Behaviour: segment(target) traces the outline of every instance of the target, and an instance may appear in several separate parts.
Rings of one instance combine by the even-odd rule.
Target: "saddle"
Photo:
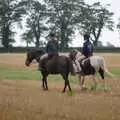
[[[92,66],[90,62],[90,59],[88,57],[87,59],[83,59],[80,63],[81,69],[82,69],[82,73],[86,75],[94,74],[95,72],[95,70]]]
[[[41,60],[40,64],[39,65],[39,70],[40,70],[44,71],[47,70],[46,66],[48,62],[53,62],[53,64],[55,60],[56,61],[58,56],[60,55],[56,55],[50,54],[51,55],[47,55],[49,56]]]

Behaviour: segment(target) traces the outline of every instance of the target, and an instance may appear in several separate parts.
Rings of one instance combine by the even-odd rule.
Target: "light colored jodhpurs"
[[[73,66],[76,73],[82,72],[81,71],[81,69],[79,61],[85,58],[84,55],[83,57],[79,51],[76,56],[76,58],[74,62],[73,61]]]
[[[48,53],[43,54],[40,58],[40,61],[43,60],[43,59],[48,57]]]

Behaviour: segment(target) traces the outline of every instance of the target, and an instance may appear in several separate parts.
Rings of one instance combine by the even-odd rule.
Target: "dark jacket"
[[[46,52],[50,55],[57,55],[58,53],[58,41],[53,39],[51,40],[49,40],[46,47]]]
[[[82,52],[82,54],[86,57],[92,56],[93,54],[94,47],[92,43],[89,41],[85,41],[83,45]]]

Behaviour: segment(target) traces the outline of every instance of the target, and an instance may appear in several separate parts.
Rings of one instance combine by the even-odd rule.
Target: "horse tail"
[[[109,71],[106,66],[106,62],[105,62],[104,58],[102,59],[103,67],[102,68],[104,71],[108,76],[113,78],[115,75],[113,73],[109,72]]]

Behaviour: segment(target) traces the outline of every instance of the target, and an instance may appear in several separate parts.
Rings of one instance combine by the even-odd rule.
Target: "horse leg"
[[[45,81],[43,82],[45,82],[45,86],[46,86],[45,90],[48,90],[47,79],[47,77],[45,77]]]
[[[65,79],[64,84],[64,88],[62,92],[64,93],[66,89],[66,85],[67,87],[66,83],[67,84]]]
[[[70,92],[72,92],[72,90],[70,86],[69,80],[67,78],[67,84]]]
[[[42,88],[45,89],[44,80],[44,78],[42,78]]]
[[[80,77],[82,78],[80,81],[81,90],[86,90],[86,88],[84,84],[85,78],[85,76],[84,75]]]
[[[62,75],[63,79],[65,80],[63,92],[62,90],[63,94],[66,90],[67,85],[68,86],[70,93],[72,90],[70,86],[69,80],[68,79],[68,75]]]
[[[47,80],[47,76],[49,76],[43,72],[42,73],[43,78],[42,81],[42,86],[44,90],[48,90]]]
[[[95,76],[96,75],[92,75],[93,80],[94,84],[94,88],[91,88],[96,90],[97,86],[97,82]]]
[[[82,77],[82,82],[81,83],[83,88],[84,86],[85,76]]]
[[[82,89],[84,82],[84,77],[83,79],[81,75],[78,75],[79,80],[79,84]]]
[[[41,71],[42,77],[42,87],[44,91],[45,89],[45,84],[44,83],[45,79],[45,75],[43,71]]]
[[[81,75],[78,75],[79,82],[80,88],[82,86],[81,77]]]
[[[47,79],[45,75],[42,80],[42,84],[43,90],[48,90],[47,81]]]
[[[105,82],[104,75],[104,71],[101,67],[99,70],[99,73],[102,79],[104,87],[104,91],[105,89],[105,85],[106,87]]]

